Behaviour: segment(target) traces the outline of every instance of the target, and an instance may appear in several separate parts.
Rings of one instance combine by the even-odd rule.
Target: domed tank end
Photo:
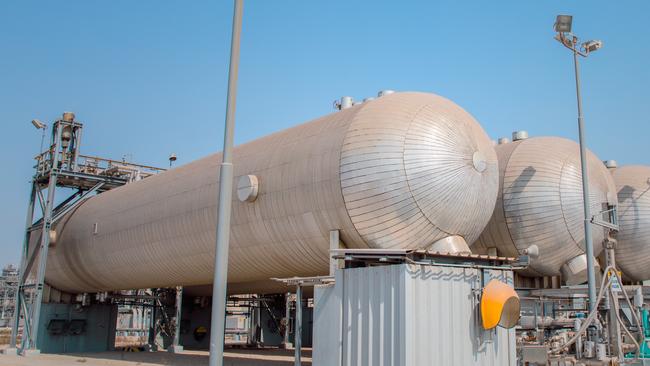
[[[467,243],[463,237],[456,235],[452,235],[439,240],[433,243],[427,250],[433,252],[448,254],[471,254],[471,251]]]
[[[582,284],[588,281],[587,272],[587,258],[585,254],[580,255],[575,257],[564,263],[560,269],[562,277],[568,286]],[[600,267],[597,261],[594,258],[594,263],[596,267],[596,273],[600,273]]]

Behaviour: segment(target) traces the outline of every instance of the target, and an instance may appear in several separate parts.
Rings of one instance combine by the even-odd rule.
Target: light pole
[[[576,88],[577,105],[578,113],[578,123],[580,150],[583,196],[584,218],[585,246],[587,259],[589,306],[590,310],[594,310],[596,303],[596,284],[595,275],[593,242],[591,228],[591,218],[589,194],[586,143],[584,133],[584,123],[582,111],[582,101],[580,89],[579,67],[578,56],[586,57],[592,52],[596,51],[602,47],[602,42],[594,40],[579,44],[578,37],[571,33],[572,20],[572,16],[568,15],[558,15],[554,27],[555,31],[558,33],[555,38],[562,44],[573,52]]]
[[[37,119],[35,119],[31,121],[32,125],[37,129],[38,129],[42,130],[42,134],[41,143],[39,154],[43,152],[43,148],[45,135],[45,131],[47,127],[47,125]]]
[[[235,0],[232,31],[227,101],[224,138],[224,145],[222,155],[222,163],[220,168],[218,208],[217,213],[216,246],[213,286],[210,340],[210,347],[209,366],[223,366],[223,356],[227,286],[228,257],[233,177],[232,153],[233,147],[238,69],[239,63],[241,26],[243,10],[243,0]]]

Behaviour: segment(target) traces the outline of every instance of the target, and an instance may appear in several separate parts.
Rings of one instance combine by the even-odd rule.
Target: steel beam
[[[21,285],[24,285],[23,276],[28,258],[29,244],[31,233],[28,229],[32,226],[35,202],[38,187],[34,181],[32,185],[28,207],[25,228],[25,233],[23,241],[23,246],[21,254],[21,259],[18,278],[18,286],[16,296],[16,303],[14,309],[14,315],[13,324],[10,341],[10,348],[16,348],[17,338],[17,334],[20,322],[20,318],[23,300],[21,295],[24,291]]]
[[[334,275],[336,271],[339,267],[339,261],[340,260],[333,258],[332,250],[342,249],[342,244],[340,240],[340,235],[339,230],[330,230],[330,241],[329,250],[330,248],[329,257],[329,264],[330,262],[329,274],[330,276]]]
[[[55,223],[69,212],[77,207],[87,198],[91,195],[97,192],[97,191],[106,184],[103,182],[99,182],[89,190],[80,194],[77,199],[77,200],[71,203],[64,207],[60,207],[59,210],[55,210],[53,219],[53,223]]]
[[[76,192],[58,205],[54,208],[53,212],[55,213],[55,217],[57,212],[63,207],[80,195],[83,192],[79,191],[77,192]],[[42,218],[38,220],[28,229],[31,232],[42,229]]]
[[[294,366],[301,366],[301,358],[302,324],[302,285],[298,284],[296,287],[296,300],[295,323],[295,332],[294,330],[295,337],[294,341],[295,349],[295,355]]]
[[[31,313],[27,306],[27,301],[25,298],[25,294],[26,293],[22,292],[18,294],[22,298],[21,305],[21,310],[25,315],[23,327],[23,333],[21,341],[21,351],[29,347],[30,341],[29,334],[31,334],[30,315]]]
[[[180,333],[181,329],[182,309],[183,287],[179,286],[176,288],[175,311],[174,336],[172,345],[169,348],[169,352],[174,353],[182,352],[183,348],[180,344]]]
[[[156,325],[157,311],[157,307],[154,300],[154,302],[150,309],[149,329],[148,340],[149,350],[153,351],[157,351],[157,346],[155,341],[157,332]]]
[[[35,248],[39,253],[39,263],[36,274],[37,277],[35,295],[32,306],[30,308],[32,321],[30,325],[30,331],[25,338],[27,342],[24,349],[38,349],[38,333],[42,303],[45,271],[48,253],[50,236],[49,234],[52,224],[52,218],[55,196],[57,185],[57,173],[53,170],[50,176],[47,195],[47,199],[43,216],[43,228],[39,247]],[[54,152],[52,160],[52,166],[56,167],[59,161],[58,144],[61,139],[62,129],[58,127],[56,130]]]
[[[20,286],[24,287],[28,286],[25,284],[31,272],[32,267],[35,260],[38,255],[39,252],[38,247],[33,250],[31,254],[27,253],[28,257],[24,264],[20,267],[25,269],[21,273],[20,282]],[[30,235],[30,239],[31,241],[31,237]]]
[[[612,353],[616,354],[618,360],[622,361],[625,355],[621,348],[623,344],[621,334],[621,330],[616,311],[619,309],[619,298],[610,290],[606,295],[609,301],[608,318],[609,342],[612,349]],[[612,266],[611,267],[616,268],[614,241],[605,240],[606,267]]]
[[[289,341],[290,321],[290,304],[291,294],[292,293],[288,292],[285,295],[285,331],[284,331],[282,347],[286,349],[290,348],[291,345]]]
[[[37,194],[38,199],[40,208],[41,208],[41,214],[43,214],[45,212],[46,208],[45,200],[42,193],[42,188],[41,190],[40,185],[38,185]]]

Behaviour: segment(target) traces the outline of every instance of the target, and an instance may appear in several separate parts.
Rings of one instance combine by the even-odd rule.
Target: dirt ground
[[[208,364],[208,352],[202,351],[185,351],[179,354],[173,354],[162,352],[111,352],[80,354],[72,354],[60,355],[46,354],[29,357],[9,356],[0,354],[0,366],[72,366],[76,365],[91,366],[130,366],[134,365],[145,366],[199,366]],[[226,349],[225,354],[225,360],[224,365],[231,366],[288,366],[294,364],[293,350],[267,349]],[[311,349],[304,349],[302,355],[302,365],[311,365]]]

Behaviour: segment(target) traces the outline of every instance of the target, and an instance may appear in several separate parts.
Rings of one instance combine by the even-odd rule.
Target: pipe
[[[578,337],[577,341],[576,342],[576,358],[581,360],[582,356],[583,346],[581,337]],[[581,319],[577,318],[573,321],[575,321],[574,326],[574,331],[577,332],[580,330],[581,326]]]
[[[623,282],[614,267],[608,266],[604,271],[599,292],[596,300],[594,309],[590,311],[582,326],[569,341],[557,348],[551,349],[548,352],[549,354],[558,352],[564,349],[566,349],[578,340],[591,324],[598,314],[598,305],[603,298],[606,290],[611,292],[612,275],[613,277],[614,275],[621,284]],[[626,332],[634,341],[635,345],[637,348],[637,357],[640,349],[639,344],[629,331],[625,326],[617,310],[616,315],[619,322],[623,327]],[[633,309],[629,301],[629,299],[624,287],[621,285],[622,292],[631,309]],[[639,327],[640,331],[643,332],[641,324],[635,312],[631,311]]]
[[[625,325],[619,314],[620,310],[619,304],[617,300],[612,302],[614,310],[613,312],[618,323],[629,337],[633,341],[636,348],[635,359],[639,357],[640,350],[640,346],[636,339]],[[616,345],[619,358],[621,361],[624,357],[624,353],[622,347],[622,342],[618,341]],[[612,298],[616,296],[610,286],[609,293]],[[620,332],[617,336],[617,338],[620,338]],[[610,328],[614,325],[610,324]]]
[[[611,267],[607,267],[604,273],[603,278],[601,282],[601,286],[596,300],[594,309],[590,311],[582,326],[571,339],[564,344],[557,348],[551,349],[548,352],[549,354],[556,353],[564,349],[566,349],[578,340],[591,324],[598,314],[598,310],[597,306],[603,298],[605,291],[605,289],[609,287],[611,283],[611,278],[608,278],[608,274],[610,271],[615,272],[615,269]]]

